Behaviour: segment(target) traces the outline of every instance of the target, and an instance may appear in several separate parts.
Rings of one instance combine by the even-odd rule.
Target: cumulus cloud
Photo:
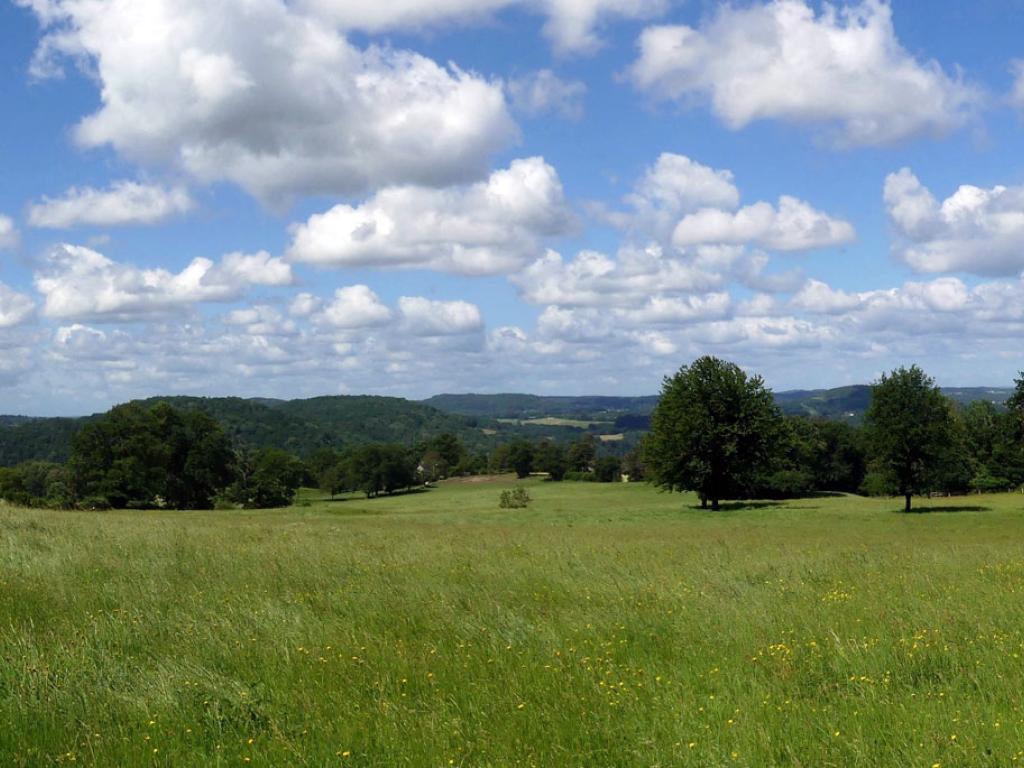
[[[369,0],[303,0],[302,5],[344,27],[376,32],[399,28],[407,29],[443,23],[472,23],[506,8],[519,7],[537,11],[547,16],[544,33],[562,53],[584,53],[593,51],[602,44],[597,29],[605,22],[613,18],[643,19],[664,13],[670,0],[436,0],[432,2],[421,0],[390,0],[386,2],[373,2]]]
[[[465,274],[497,274],[517,269],[540,252],[540,239],[566,233],[575,221],[564,199],[562,186],[555,169],[538,157],[513,161],[508,169],[496,171],[485,182],[442,190],[419,187],[395,187],[382,190],[360,206],[339,205],[322,214],[314,215],[304,224],[293,227],[293,241],[287,255],[291,260],[325,266],[359,266],[425,268]]]
[[[596,251],[583,251],[567,261],[557,252],[551,251],[511,278],[525,300],[531,303],[545,305],[608,307],[619,306],[638,306],[653,294],[700,293],[717,290],[726,285],[730,272],[756,272],[740,248],[697,248],[689,258],[681,259],[667,253],[656,244],[642,248],[625,247],[614,258]]]
[[[300,194],[357,194],[379,186],[399,184],[446,185],[482,176],[491,156],[516,136],[501,84],[401,49],[353,46],[333,25],[281,0],[172,0],[87,2],[52,0],[29,3],[47,29],[35,56],[34,72],[41,77],[58,73],[63,59],[72,58],[93,74],[100,87],[101,107],[74,127],[75,140],[84,147],[110,146],[134,161],[177,165],[202,182],[231,181],[267,202],[281,202]]]
[[[714,113],[732,129],[740,129],[757,120],[769,119],[823,126],[840,145],[883,145],[920,134],[943,134],[963,124],[980,97],[977,91],[957,77],[948,76],[936,61],[919,61],[902,46],[893,27],[891,6],[881,0],[867,0],[839,9],[827,4],[818,15],[806,0],[773,0],[746,6],[725,5],[698,29],[683,25],[649,27],[639,41],[640,55],[629,71],[635,85],[661,100],[707,98]]]
[[[632,228],[658,237],[669,234],[682,215],[707,207],[733,209],[739,204],[740,195],[730,171],[715,169],[678,154],[662,153],[654,164],[646,170],[624,201],[630,210],[626,212],[611,212],[608,217],[613,224],[621,228]]]
[[[291,284],[293,278],[289,265],[265,253],[249,254],[236,253],[227,255],[217,263],[205,258],[194,259],[182,272],[174,273],[162,268],[143,269],[113,261],[100,253],[85,247],[65,244],[54,248],[48,255],[44,266],[35,276],[35,287],[44,298],[43,315],[52,318],[87,318],[116,320],[141,319],[202,302],[223,302],[240,298],[253,286],[279,286]]]
[[[35,227],[64,229],[80,225],[101,226],[111,226],[158,223],[175,215],[186,213],[194,207],[194,203],[184,187],[167,188],[130,181],[116,181],[108,189],[100,190],[90,187],[72,187],[59,198],[44,197],[41,201],[30,206],[28,216],[29,223]]]
[[[838,245],[854,240],[855,232],[851,224],[814,209],[810,204],[788,195],[781,196],[776,206],[763,201],[739,209],[740,194],[731,171],[708,167],[681,155],[664,152],[635,184],[633,192],[623,199],[628,210],[603,212],[604,218],[617,227],[628,230],[634,237],[649,238],[683,249],[698,245],[716,244],[721,245],[734,244],[784,251],[804,250]]]
[[[337,329],[350,330],[385,325],[391,320],[392,314],[390,309],[380,301],[379,297],[367,285],[353,285],[336,290],[333,300],[314,316],[315,322]],[[308,306],[308,299],[303,302]],[[304,309],[301,304],[298,309]]]
[[[443,336],[475,333],[483,330],[483,319],[479,309],[476,305],[463,301],[439,301],[418,297],[401,297],[398,302],[398,308],[401,315],[404,331],[416,336]]]
[[[33,313],[36,303],[29,297],[16,291],[3,283],[0,283],[0,329],[13,327],[26,321]]]
[[[678,248],[704,243],[746,243],[774,250],[787,251],[804,250],[839,245],[852,241],[856,235],[853,226],[848,222],[830,217],[798,199],[783,195],[776,206],[762,202],[732,212],[709,208],[701,210],[682,219],[673,232],[672,241]]]
[[[989,189],[963,184],[949,197],[940,203],[907,167],[887,177],[884,187],[884,198],[899,240],[895,247],[897,255],[916,271],[928,273],[960,271],[980,275],[1014,275],[1024,270],[1024,187],[995,186]]]
[[[14,248],[17,244],[19,240],[18,232],[14,221],[10,218],[0,214],[0,249],[5,249]]]
[[[584,110],[584,100],[587,90],[586,85],[580,81],[567,81],[560,78],[549,69],[543,69],[524,76],[510,80],[507,86],[513,106],[523,113],[534,117],[549,114],[554,114],[569,120],[578,120],[582,118]]]

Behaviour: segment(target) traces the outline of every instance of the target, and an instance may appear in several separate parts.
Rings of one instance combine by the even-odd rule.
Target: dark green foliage
[[[367,497],[375,497],[382,493],[389,494],[412,487],[416,482],[416,460],[413,453],[403,446],[395,444],[383,445],[373,444],[355,449],[347,458],[350,489],[364,492]]]
[[[989,401],[976,401],[962,411],[961,420],[971,488],[980,492],[1010,489],[1024,483],[1024,447],[1017,427],[1015,410],[1002,411]]]
[[[428,450],[434,450],[450,469],[459,465],[465,453],[465,449],[456,435],[450,432],[444,432],[428,442]]]
[[[956,459],[957,435],[952,403],[941,392],[932,379],[915,365],[908,369],[902,367],[883,377],[872,388],[873,398],[865,418],[871,458],[874,469],[892,492],[905,497],[905,510],[910,511],[912,496],[941,487]]]
[[[546,472],[552,481],[562,481],[569,467],[565,449],[561,446],[550,442],[543,442],[537,446],[534,455],[534,467],[537,471]]]
[[[660,401],[652,416],[652,430],[645,444],[644,458],[649,474],[657,485],[668,490],[693,490],[718,510],[720,499],[746,496],[756,476],[768,467],[781,425],[781,417],[772,397],[759,376],[748,377],[738,366],[706,355],[665,380]]]
[[[579,472],[587,472],[591,470],[596,456],[596,442],[593,435],[587,434],[570,445],[567,457],[570,471]]]
[[[643,447],[627,452],[621,463],[621,470],[622,474],[628,476],[629,482],[634,482],[643,481],[646,476],[646,467],[643,458]]]
[[[866,451],[862,430],[845,423],[798,417],[787,417],[778,435],[778,440],[772,463],[758,480],[751,495],[772,498],[789,498],[822,491],[856,493],[865,479],[866,467]]]
[[[528,477],[534,468],[534,449],[531,444],[523,440],[519,440],[508,446],[507,455],[507,466],[511,467],[520,479]]]
[[[239,456],[237,463],[237,480],[227,493],[227,497],[232,501],[248,509],[264,509],[288,506],[294,501],[295,493],[303,480],[304,467],[297,458],[282,450],[271,448],[264,448],[255,453],[246,452]]]
[[[233,480],[234,456],[228,439],[213,419],[199,412],[182,412],[161,401],[149,408],[136,403],[116,407],[104,416],[85,425],[72,439],[72,454],[68,466],[70,496],[76,500],[88,498],[115,508],[161,506],[183,509],[211,508],[215,495]]]
[[[66,507],[72,503],[66,470],[60,465],[48,462],[30,461],[11,468],[0,467],[0,499],[24,506]]]
[[[620,464],[620,460],[613,456],[603,456],[596,460],[593,474],[598,482],[610,483],[619,481],[621,475]]]

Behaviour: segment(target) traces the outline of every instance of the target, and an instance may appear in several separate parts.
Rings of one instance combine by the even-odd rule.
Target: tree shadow
[[[732,501],[730,502],[721,502],[717,511],[735,511],[751,509],[762,509],[780,506],[785,502],[779,501]],[[705,508],[699,504],[691,506],[691,509],[709,512],[714,512],[710,504]]]
[[[382,499],[393,498],[428,493],[436,489],[432,486],[427,487],[418,487],[394,492],[390,494],[385,493],[372,497],[368,497],[363,494],[332,497],[326,497],[308,500],[313,503],[318,504],[339,504],[355,502],[371,502]]]
[[[991,507],[976,505],[958,505],[954,506],[914,506],[908,511],[902,508],[893,511],[897,514],[913,515],[918,514],[957,513],[973,513],[988,512],[993,511]]]

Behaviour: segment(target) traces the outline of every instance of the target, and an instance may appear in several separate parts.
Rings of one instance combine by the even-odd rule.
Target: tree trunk
[[[701,504],[701,508],[703,509],[707,509],[707,501],[708,503],[707,497],[706,497],[702,495],[700,498]]]
[[[905,512],[911,512],[911,505],[912,495],[908,493],[905,496]]]
[[[719,511],[720,507],[718,498],[714,498],[713,500],[712,498],[712,511]]]

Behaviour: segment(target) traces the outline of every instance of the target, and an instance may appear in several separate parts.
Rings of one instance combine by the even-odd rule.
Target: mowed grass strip
[[[1011,495],[920,501],[931,513],[902,515],[897,501],[843,497],[735,506],[716,513],[698,510],[692,497],[662,494],[642,485],[533,482],[527,483],[534,500],[527,510],[498,510],[501,482],[450,484],[433,491],[371,501],[348,499],[271,512],[107,513],[32,511],[0,507],[0,765],[315,766],[1001,766],[1024,762],[1024,497]]]

